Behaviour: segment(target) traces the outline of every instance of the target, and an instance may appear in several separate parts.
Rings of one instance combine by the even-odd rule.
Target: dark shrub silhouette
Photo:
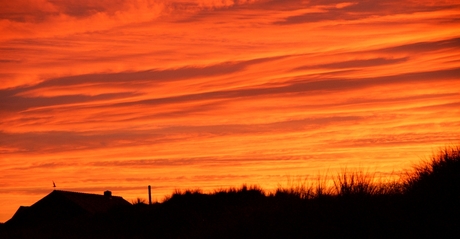
[[[436,155],[432,157],[431,161],[427,161],[422,164],[415,166],[413,171],[409,172],[404,180],[405,192],[412,195],[431,199],[440,197],[446,200],[454,200],[459,199],[460,193],[460,147],[448,148],[442,150]]]
[[[146,204],[140,199],[130,207],[122,207],[88,217],[37,226],[31,225],[22,225],[18,228],[10,227],[6,224],[0,227],[0,238],[456,238],[460,222],[460,152],[458,147],[443,150],[429,161],[424,162],[406,173],[400,181],[380,182],[372,174],[360,172],[344,172],[332,178],[333,184],[326,184],[326,178],[320,178],[316,183],[298,182],[286,187],[279,187],[275,192],[267,192],[257,186],[244,185],[239,188],[220,189],[210,193],[204,193],[200,190],[175,191],[161,203]]]

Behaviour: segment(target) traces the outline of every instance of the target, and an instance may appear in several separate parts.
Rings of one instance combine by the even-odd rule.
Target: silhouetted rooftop
[[[87,212],[91,213],[91,214],[99,212],[104,212],[116,206],[132,205],[120,196],[106,196],[101,194],[95,194],[76,192],[57,190],[52,191],[48,196],[54,194],[58,194],[62,196],[76,204]]]
[[[49,194],[35,203],[31,206],[21,206],[11,219],[7,223],[14,224],[31,223],[54,220],[62,220],[71,219],[80,216],[106,212],[115,207],[132,205],[120,196],[112,196],[110,191],[107,191],[102,194],[95,194],[76,192],[58,190],[54,190]]]

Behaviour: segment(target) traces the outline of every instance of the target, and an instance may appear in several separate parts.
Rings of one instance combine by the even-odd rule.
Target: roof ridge
[[[78,194],[91,195],[100,196],[104,196],[104,194],[89,193],[83,192],[70,191],[64,190],[59,190],[56,189],[52,191],[55,192],[70,193]],[[110,197],[122,197],[120,196],[113,196],[113,195]]]

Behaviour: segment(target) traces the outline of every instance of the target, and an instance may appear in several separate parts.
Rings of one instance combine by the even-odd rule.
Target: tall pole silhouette
[[[148,185],[148,189],[149,201],[149,205],[153,204],[152,203],[151,196],[151,187],[152,186]]]

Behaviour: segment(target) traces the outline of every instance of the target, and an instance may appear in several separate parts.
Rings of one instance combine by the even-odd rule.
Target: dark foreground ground
[[[0,238],[460,238],[460,152],[458,148],[443,151],[431,161],[418,166],[399,182],[395,183],[377,184],[361,173],[350,173],[339,176],[335,179],[335,187],[327,188],[316,185],[312,186],[300,185],[290,188],[280,188],[277,192],[269,194],[257,187],[245,187],[222,190],[209,194],[203,194],[198,191],[176,192],[164,202],[147,205],[140,203],[130,206],[117,208],[106,213],[58,221],[41,220],[36,222],[0,224]]]

